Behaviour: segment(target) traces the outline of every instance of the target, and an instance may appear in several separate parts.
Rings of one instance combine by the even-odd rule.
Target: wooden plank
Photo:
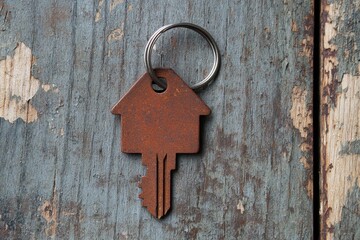
[[[321,119],[321,211],[321,233],[322,239],[360,239],[360,207],[359,203],[360,193],[359,189],[360,183],[360,54],[358,48],[360,44],[360,30],[359,26],[360,10],[360,2],[343,0],[331,1],[322,0],[321,24],[322,28],[321,37]]]
[[[0,108],[0,239],[45,239],[51,237],[62,239],[311,239],[313,230],[312,213],[312,77],[313,7],[310,1],[230,1],[202,0],[175,1],[98,0],[93,2],[84,0],[14,1],[0,1]],[[162,220],[156,220],[141,206],[137,184],[145,170],[139,156],[120,153],[120,131],[119,118],[110,113],[110,108],[145,70],[142,54],[147,40],[154,31],[165,24],[183,21],[193,22],[206,28],[216,40],[222,54],[222,68],[215,82],[199,94],[212,110],[212,116],[203,119],[202,127],[202,153],[178,156],[177,172],[173,175],[173,207],[169,216]],[[173,67],[182,78],[190,83],[200,81],[211,68],[212,54],[203,38],[188,30],[172,30],[159,40],[154,56],[154,66]],[[13,93],[22,85],[17,95]]]

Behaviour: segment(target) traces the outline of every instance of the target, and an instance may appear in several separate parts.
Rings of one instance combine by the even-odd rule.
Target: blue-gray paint
[[[349,190],[347,195],[346,200],[345,206],[342,207],[341,221],[335,225],[333,229],[334,233],[334,239],[348,240],[356,239],[360,239],[360,201],[359,203],[360,195],[360,189],[356,180],[356,185]]]
[[[353,140],[355,141],[350,141],[345,143],[342,147],[340,153],[341,155],[345,155],[360,154],[360,140]]]
[[[307,196],[306,183],[311,174],[298,159],[305,154],[300,151],[301,138],[298,130],[293,128],[290,116],[292,88],[297,85],[309,92],[307,102],[311,104],[312,80],[311,56],[303,56],[301,41],[312,32],[311,3],[302,1],[221,1],[142,1],[128,0],[118,5],[110,12],[111,0],[104,0],[101,7],[97,1],[4,1],[1,12],[10,11],[12,17],[1,23],[0,46],[0,59],[12,54],[17,42],[23,42],[31,48],[36,60],[31,73],[43,83],[56,84],[59,94],[40,90],[30,102],[39,112],[38,121],[28,124],[19,119],[12,124],[0,118],[0,215],[0,238],[46,238],[45,230],[54,222],[46,222],[38,208],[48,200],[56,211],[57,239],[137,239],[310,239],[312,235],[312,200]],[[181,21],[192,22],[206,28],[216,40],[222,54],[222,65],[219,76],[213,84],[199,94],[212,109],[212,115],[203,121],[202,150],[200,154],[179,156],[177,170],[173,177],[173,209],[164,220],[155,220],[140,204],[138,182],[145,170],[138,156],[120,153],[120,132],[119,119],[110,113],[110,108],[145,70],[142,58],[145,45],[152,33],[162,25]],[[191,83],[201,80],[210,68],[212,60],[211,52],[202,38],[191,31],[175,30],[169,32],[159,41],[154,57],[154,66],[172,67],[185,80]],[[123,28],[123,39],[108,42],[107,37],[114,29]],[[298,31],[291,31],[292,20],[296,23]],[[237,209],[240,200],[244,206],[244,213]],[[95,21],[96,11],[101,14],[101,20]],[[64,131],[63,137],[57,133],[62,127]]]

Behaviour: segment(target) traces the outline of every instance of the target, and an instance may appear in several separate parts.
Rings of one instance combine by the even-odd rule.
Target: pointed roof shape
[[[168,107],[177,109],[185,114],[198,115],[209,115],[211,111],[209,108],[193,90],[171,69],[156,69],[155,71],[158,77],[163,78],[167,80],[167,87],[165,91],[160,93],[156,92],[152,87],[153,82],[149,74],[145,74],[135,82],[135,83],[130,89],[113,107],[111,111],[113,114],[122,115],[126,113],[135,113],[134,108],[142,108],[146,107],[149,109],[160,107],[164,105],[168,105]]]

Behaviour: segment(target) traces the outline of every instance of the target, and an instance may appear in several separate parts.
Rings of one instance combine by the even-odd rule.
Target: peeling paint
[[[313,56],[314,36],[313,38],[314,28],[314,22],[313,24],[314,15],[312,11],[309,15],[305,16],[304,21],[304,37],[301,41],[300,45],[302,46],[302,50],[299,53],[300,56],[304,56],[308,58],[310,63],[311,64],[312,64]]]
[[[59,93],[59,90],[56,85],[52,84],[42,84],[41,86],[44,91],[46,92],[51,91],[57,93]]]
[[[324,91],[324,95],[325,93],[329,99],[325,99],[328,104],[332,107],[336,102],[336,95],[335,93],[337,88],[338,82],[336,72],[337,74],[337,67],[339,63],[337,57],[336,58],[337,46],[332,43],[332,39],[337,35],[337,28],[335,19],[329,19],[324,25],[324,29],[323,46],[324,50],[323,52],[324,56],[323,61],[323,72],[324,74],[322,83],[326,86],[323,87]],[[324,11],[326,11],[329,13],[328,16],[336,16],[339,10],[335,7],[334,3],[326,6]]]
[[[307,37],[303,39],[301,43],[302,47],[302,53],[301,51],[300,56],[305,56],[310,58],[312,57],[313,45],[313,37],[309,36],[305,36]]]
[[[240,200],[239,199],[239,203],[237,205],[237,210],[239,210],[241,214],[243,214],[245,210],[243,202]]]
[[[40,81],[31,75],[31,68],[33,63],[34,63],[31,49],[27,47],[24,43],[19,43],[15,49],[14,57],[8,56],[3,60],[0,61],[0,116],[11,123],[12,123],[19,118],[28,123],[36,121],[38,117],[37,111],[31,103],[31,100],[39,89]]]
[[[43,84],[42,87],[45,92],[48,92],[50,90],[51,86],[48,84]]]
[[[311,117],[312,112],[306,103],[307,97],[307,91],[298,86],[293,87],[292,96],[292,107],[290,111],[291,118],[293,122],[294,127],[299,130],[301,137],[305,139],[308,137],[309,131],[311,134],[312,128],[312,115]]]
[[[303,155],[300,159],[300,162],[304,165],[305,169],[310,170],[312,166],[308,163],[307,158],[306,159]]]
[[[124,3],[124,0],[111,0],[109,10],[110,8],[110,12],[111,12],[120,4]]]
[[[290,115],[294,126],[299,132],[301,137],[301,141],[300,147],[302,154],[301,158],[299,160],[307,170],[311,169],[311,160],[307,159],[308,154],[312,149],[312,145],[309,141],[309,137],[311,140],[312,126],[312,112],[311,107],[307,105],[307,101],[308,95],[307,91],[298,86],[295,86],[292,91],[292,107],[290,111]],[[307,191],[307,195],[311,198],[313,197],[313,178],[309,175],[305,183],[305,187]]]
[[[108,36],[107,39],[108,42],[117,41],[122,39],[124,35],[123,28],[124,24],[123,26],[123,23],[121,27],[116,29],[112,31],[111,32]]]
[[[103,7],[104,0],[99,0],[98,2],[98,6],[96,10],[95,18],[95,22],[97,22],[101,20],[102,16],[101,14]]]
[[[60,129],[56,127],[56,125],[54,121],[56,119],[51,118],[48,123],[48,127],[51,132],[57,135],[62,137],[64,134],[64,128],[60,128]]]

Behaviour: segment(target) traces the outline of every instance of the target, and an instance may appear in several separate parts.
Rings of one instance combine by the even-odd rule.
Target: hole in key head
[[[152,82],[152,86],[153,90],[157,93],[163,93],[167,88],[168,87],[164,88],[163,88],[157,84],[153,81]],[[167,84],[167,83],[166,79],[162,78],[158,78],[161,79],[159,80],[165,83],[166,86]]]

